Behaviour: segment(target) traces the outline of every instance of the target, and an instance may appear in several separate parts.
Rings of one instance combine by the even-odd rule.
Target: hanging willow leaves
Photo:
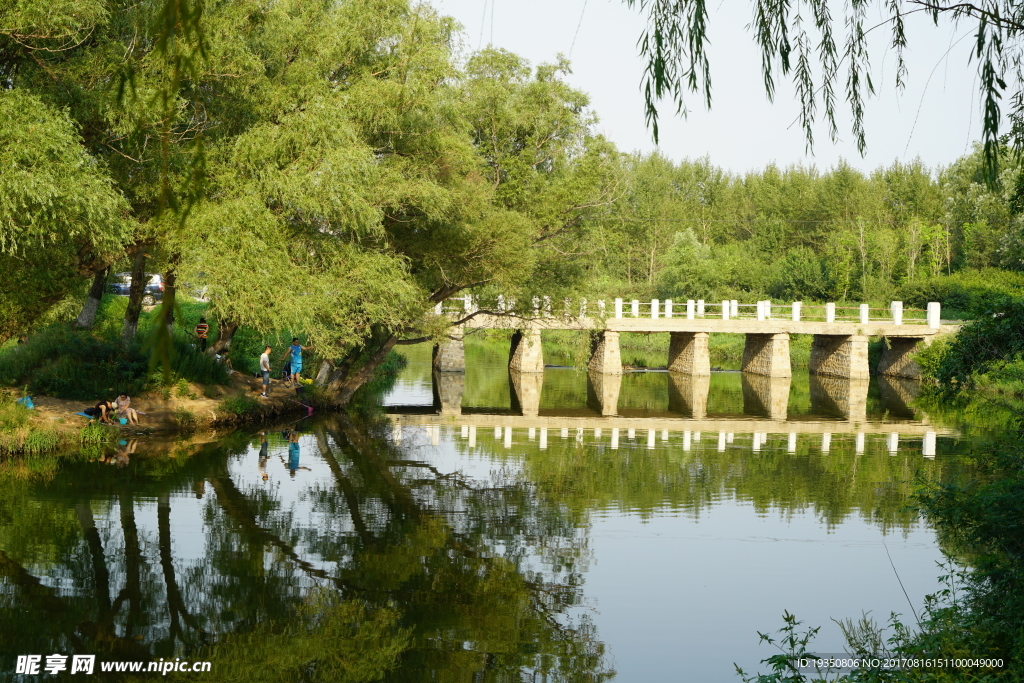
[[[1001,132],[1008,118],[1011,147],[1019,155],[1024,147],[1024,131],[1020,123],[1024,111],[1022,58],[1024,53],[1024,5],[1016,0],[986,0],[982,2],[959,2],[948,0],[855,0],[845,4],[842,16],[833,18],[828,0],[755,0],[748,5],[751,12],[750,30],[760,51],[763,80],[770,101],[775,96],[777,76],[792,80],[800,107],[799,118],[809,148],[814,143],[813,126],[820,112],[824,114],[832,140],[836,139],[837,86],[842,80],[845,99],[852,115],[851,128],[858,149],[863,155],[867,145],[864,126],[865,99],[876,92],[870,69],[869,33],[886,28],[892,33],[888,48],[895,56],[895,87],[902,90],[908,77],[903,52],[907,49],[906,20],[913,14],[938,26],[940,18],[948,18],[957,28],[968,23],[976,39],[972,57],[978,69],[986,179],[991,186],[998,182]],[[668,100],[679,113],[687,113],[689,96],[695,96],[711,107],[711,81],[707,54],[708,14],[704,0],[624,0],[647,16],[648,25],[637,44],[646,63],[642,84],[647,121],[656,142],[659,137],[659,101]],[[845,32],[844,39],[837,41],[837,23]],[[1009,113],[1003,113],[1008,99]]]

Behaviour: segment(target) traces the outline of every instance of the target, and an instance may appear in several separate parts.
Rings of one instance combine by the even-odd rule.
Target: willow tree
[[[852,115],[852,132],[861,153],[867,148],[863,121],[865,97],[876,92],[870,71],[869,34],[875,31],[889,32],[888,48],[894,54],[895,88],[903,89],[908,76],[902,53],[908,48],[906,29],[907,21],[928,20],[937,27],[941,17],[958,26],[969,25],[975,37],[971,57],[977,65],[986,180],[991,183],[997,182],[1000,128],[1004,125],[1003,102],[1008,102],[1013,145],[1018,153],[1024,148],[1024,129],[1021,125],[1024,103],[1024,4],[1016,0],[980,0],[972,3],[955,0],[857,0],[844,4],[840,17],[833,17],[834,5],[827,0],[758,0],[749,4],[753,39],[761,51],[761,71],[767,96],[773,100],[778,79],[790,79],[800,104],[799,118],[809,147],[813,144],[813,123],[823,114],[833,141],[837,139],[836,111],[841,97],[846,99]],[[660,100],[668,99],[680,113],[686,111],[692,96],[711,106],[710,64],[707,51],[709,17],[705,0],[624,0],[647,15],[649,24],[638,42],[646,64],[642,85],[648,123],[657,141]]]
[[[156,253],[169,276],[206,288],[223,330],[245,325],[261,331],[302,330],[333,367],[324,377],[343,404],[396,343],[435,334],[445,324],[430,313],[437,302],[463,290],[567,280],[557,264],[573,253],[587,220],[612,198],[615,150],[592,134],[586,97],[563,83],[566,63],[532,69],[515,55],[488,51],[461,65],[452,54],[456,26],[426,6],[395,0],[296,3],[241,0],[210,4],[166,0],[157,4],[94,0],[88,12],[48,15],[42,1],[24,0],[25,17],[0,54],[0,66],[12,91],[31,93],[52,110],[64,110],[81,131],[83,148],[125,202],[129,235],[122,239],[120,257]],[[174,307],[170,285],[162,308],[168,322]],[[26,45],[28,35],[47,37],[38,45]],[[52,47],[67,30],[76,37]]]
[[[40,322],[81,290],[82,275],[90,273],[98,266],[104,268],[121,250],[130,233],[127,219],[127,203],[106,174],[102,164],[84,149],[78,130],[66,114],[28,92],[0,89],[0,210],[0,299],[0,342]]]

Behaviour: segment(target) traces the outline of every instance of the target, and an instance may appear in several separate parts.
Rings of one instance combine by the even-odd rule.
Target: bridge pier
[[[809,366],[809,372],[813,374],[848,379],[866,379],[870,377],[867,352],[868,337],[861,335],[833,335],[815,334],[813,338]]]
[[[916,419],[917,415],[911,404],[921,390],[919,382],[897,377],[888,377],[883,375],[878,378],[879,395],[884,408],[891,416],[906,419]]]
[[[464,329],[458,325],[450,329],[447,335],[447,339],[439,344],[434,345],[432,353],[432,363],[433,369],[442,372],[452,372],[465,373]]]
[[[622,375],[622,365],[619,338],[620,333],[616,331],[604,330],[592,336],[592,353],[588,365],[589,373]]]
[[[788,403],[791,381],[791,376],[765,376],[751,373],[742,375],[744,414],[765,417],[777,421],[786,421],[788,413]]]
[[[898,377],[908,379],[920,379],[921,373],[919,366],[911,359],[919,342],[929,343],[922,337],[886,337],[878,368],[878,373],[885,376]]]
[[[544,364],[541,341],[540,328],[528,328],[524,330],[518,330],[512,335],[509,362],[509,370],[514,373],[544,373]]]
[[[537,417],[539,413],[539,406],[544,377],[543,373],[531,373],[509,372],[509,381],[511,390],[512,408],[514,412],[518,412],[522,417]]]
[[[864,422],[866,418],[866,405],[869,383],[869,379],[853,379],[849,380],[826,376],[816,375],[810,375],[810,400],[812,412],[838,417],[854,422]]]
[[[622,379],[621,367],[619,373],[600,373],[592,371],[588,372],[587,393],[587,406],[597,410],[603,416],[612,416],[617,415],[617,409]]]
[[[789,349],[789,335],[785,333],[769,334],[761,334],[747,333],[741,370],[745,373],[774,377],[791,377],[792,373],[791,369]]]
[[[464,372],[443,372],[435,369],[432,373],[432,381],[433,404],[439,415],[446,416],[452,415],[456,416],[461,415],[461,404],[464,391],[465,376]]]
[[[710,373],[704,375],[670,372],[668,388],[669,392],[669,411],[687,416],[696,419],[704,419],[707,414],[707,406],[710,383]]]
[[[668,370],[692,375],[710,375],[710,359],[708,346],[709,334],[705,332],[671,332],[669,353]]]

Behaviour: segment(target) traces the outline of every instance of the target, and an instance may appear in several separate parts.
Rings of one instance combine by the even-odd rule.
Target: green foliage
[[[7,391],[0,392],[0,431],[10,431],[24,426],[28,422],[29,416],[29,412],[27,408],[16,403],[15,399]]]
[[[784,612],[783,617],[784,624],[775,637],[759,632],[760,642],[775,646],[781,652],[761,661],[771,667],[772,673],[765,675],[747,675],[739,666],[734,664],[738,676],[746,683],[801,683],[807,680],[796,662],[802,659],[808,659],[811,653],[807,648],[820,629],[819,626],[800,631],[799,627],[802,623],[794,615]]]
[[[973,384],[977,375],[983,374],[1005,363],[1019,362],[1024,349],[1024,298],[1000,304],[991,314],[964,325],[952,342],[941,346],[934,351],[924,351],[923,358],[933,377],[944,388],[955,391]]]
[[[733,298],[748,301],[763,299],[818,301],[890,301],[900,285],[939,275],[964,265],[965,225],[974,217],[970,212],[944,214],[944,202],[953,202],[961,186],[953,184],[953,176],[938,176],[918,163],[895,164],[866,175],[842,163],[826,172],[796,166],[782,169],[772,166],[740,176],[713,166],[708,158],[673,163],[657,154],[627,158],[622,167],[624,197],[614,204],[615,214],[601,221],[589,242],[584,288],[588,297],[658,298],[719,300]],[[1006,242],[1019,228],[1004,220],[998,229],[998,242]]]
[[[183,378],[179,378],[174,386],[174,396],[181,398],[186,398],[194,400],[198,397],[192,390],[187,381]]]
[[[226,414],[238,417],[244,417],[258,410],[261,405],[258,400],[246,393],[223,399],[218,406],[218,410]]]
[[[197,415],[192,411],[183,407],[179,407],[175,409],[173,416],[180,430],[187,433],[193,431],[198,427],[199,421]]]
[[[814,123],[823,112],[831,140],[837,139],[837,87],[841,84],[851,112],[851,131],[861,153],[867,148],[864,130],[864,99],[876,91],[871,71],[871,52],[878,50],[893,52],[896,89],[902,88],[908,76],[903,54],[908,45],[905,22],[911,13],[903,3],[890,1],[858,2],[844,7],[836,19],[827,0],[811,0],[805,5],[751,3],[751,33],[761,55],[761,73],[768,98],[773,100],[778,77],[791,79],[799,106],[799,118],[809,149],[813,146]],[[937,27],[941,16],[948,17],[955,24],[977,22],[967,33],[975,37],[974,59],[978,66],[977,86],[981,103],[983,150],[980,166],[982,178],[992,185],[998,181],[1002,140],[1010,139],[1018,152],[1024,145],[1024,131],[1013,125],[1005,135],[1001,101],[1019,102],[1024,74],[1021,64],[1024,27],[1019,21],[1020,5],[1016,0],[1001,0],[990,3],[930,3],[924,8]],[[658,107],[667,100],[679,113],[689,110],[688,96],[696,95],[706,107],[711,107],[711,81],[707,45],[709,38],[709,12],[704,0],[625,0],[629,6],[638,6],[649,22],[638,43],[646,64],[642,83],[647,121],[658,141]],[[868,36],[877,26],[892,32],[884,48],[869,45]],[[1013,105],[1009,119],[1015,120],[1020,106]]]
[[[930,301],[937,301],[943,304],[943,317],[971,319],[992,315],[1011,299],[1024,297],[1024,274],[991,268],[979,270],[964,270],[948,276],[941,276],[904,285],[899,292],[908,306],[923,307]]]
[[[149,375],[149,362],[138,345],[124,349],[118,340],[105,339],[87,331],[74,330],[58,325],[35,333],[26,344],[5,346],[0,351],[0,384],[11,386],[27,384],[31,393],[87,401],[93,401],[123,393],[135,395],[161,381],[160,377]],[[201,384],[227,384],[226,369],[210,356],[198,353],[184,334],[175,337],[175,352],[172,363],[173,376]]]

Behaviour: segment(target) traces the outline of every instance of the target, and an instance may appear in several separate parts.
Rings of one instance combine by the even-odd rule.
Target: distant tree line
[[[775,166],[740,175],[715,167],[708,158],[675,163],[658,154],[625,158],[623,192],[604,222],[591,257],[592,281],[603,295],[707,299],[853,300],[885,301],[936,277],[989,268],[1020,270],[1024,267],[1021,213],[1024,184],[1019,167],[1004,168],[998,190],[985,183],[983,154],[977,150],[944,168],[932,170],[917,162],[896,163],[868,174],[841,163],[828,171],[796,166],[781,169]]]

